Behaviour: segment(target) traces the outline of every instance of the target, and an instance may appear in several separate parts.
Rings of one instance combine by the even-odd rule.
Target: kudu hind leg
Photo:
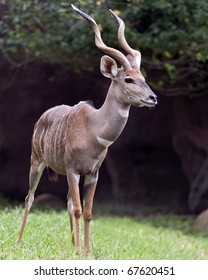
[[[20,242],[22,238],[23,234],[27,219],[28,214],[31,207],[33,203],[34,199],[34,195],[40,179],[42,175],[43,171],[45,167],[45,163],[43,162],[33,162],[31,165],[30,171],[29,182],[29,191],[25,199],[25,205],[24,214],[17,242]]]

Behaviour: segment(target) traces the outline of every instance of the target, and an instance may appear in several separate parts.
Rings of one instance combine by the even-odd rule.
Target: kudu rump
[[[72,4],[72,8],[89,22],[95,34],[95,43],[97,47],[106,54],[101,59],[100,67],[101,73],[112,81],[104,103],[100,109],[96,109],[88,102],[81,102],[74,106],[60,105],[46,111],[40,118],[35,125],[32,140],[31,166],[29,180],[29,192],[25,199],[25,206],[24,215],[18,239],[19,242],[22,238],[28,214],[34,199],[34,194],[44,169],[48,167],[56,173],[67,176],[68,185],[67,206],[69,214],[72,237],[72,241],[79,252],[81,250],[80,237],[80,219],[82,212],[79,190],[79,180],[81,175],[85,176],[83,195],[84,239],[84,247],[87,255],[90,251],[90,222],[92,218],[92,210],[93,200],[98,178],[99,169],[107,153],[109,147],[119,136],[127,123],[129,112],[131,105],[139,107],[145,106],[150,107],[154,107],[157,103],[156,95],[152,91],[146,83],[144,78],[140,71],[141,56],[140,52],[131,48],[126,41],[124,34],[125,25],[122,19],[117,16],[114,12],[110,10],[111,14],[115,17],[119,25],[118,34],[118,40],[121,46],[127,53],[127,57],[119,51],[113,48],[107,47],[102,40],[99,28],[93,18],[81,11]],[[117,65],[117,61],[121,65],[119,69]]]

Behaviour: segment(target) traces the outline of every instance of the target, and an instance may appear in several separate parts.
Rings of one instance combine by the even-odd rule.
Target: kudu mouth
[[[146,101],[141,99],[140,102],[139,107],[144,106],[152,108],[154,108],[157,104],[158,103],[157,100],[153,101]]]
[[[139,84],[142,86],[143,90],[147,89],[145,90],[150,93],[149,94],[149,95],[147,99],[145,97],[145,101],[142,97],[140,100],[140,103],[144,106],[151,107],[155,107],[155,104],[156,106],[158,102],[157,101],[157,96],[153,93],[151,89],[146,83],[147,82],[143,82]]]
[[[140,99],[138,106],[139,107],[145,106],[151,108],[153,108],[158,104],[157,97],[154,93],[154,95],[152,94],[150,95],[148,100]]]

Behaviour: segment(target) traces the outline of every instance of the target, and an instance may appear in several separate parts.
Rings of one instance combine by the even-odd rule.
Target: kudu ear
[[[105,77],[113,79],[114,78],[115,78],[118,72],[118,69],[116,61],[110,57],[106,55],[101,58],[100,67],[101,72]]]

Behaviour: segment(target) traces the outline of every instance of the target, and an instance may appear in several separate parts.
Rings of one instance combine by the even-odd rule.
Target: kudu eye
[[[127,76],[126,78],[125,76],[125,82],[128,83],[133,83],[133,81],[131,77]]]

